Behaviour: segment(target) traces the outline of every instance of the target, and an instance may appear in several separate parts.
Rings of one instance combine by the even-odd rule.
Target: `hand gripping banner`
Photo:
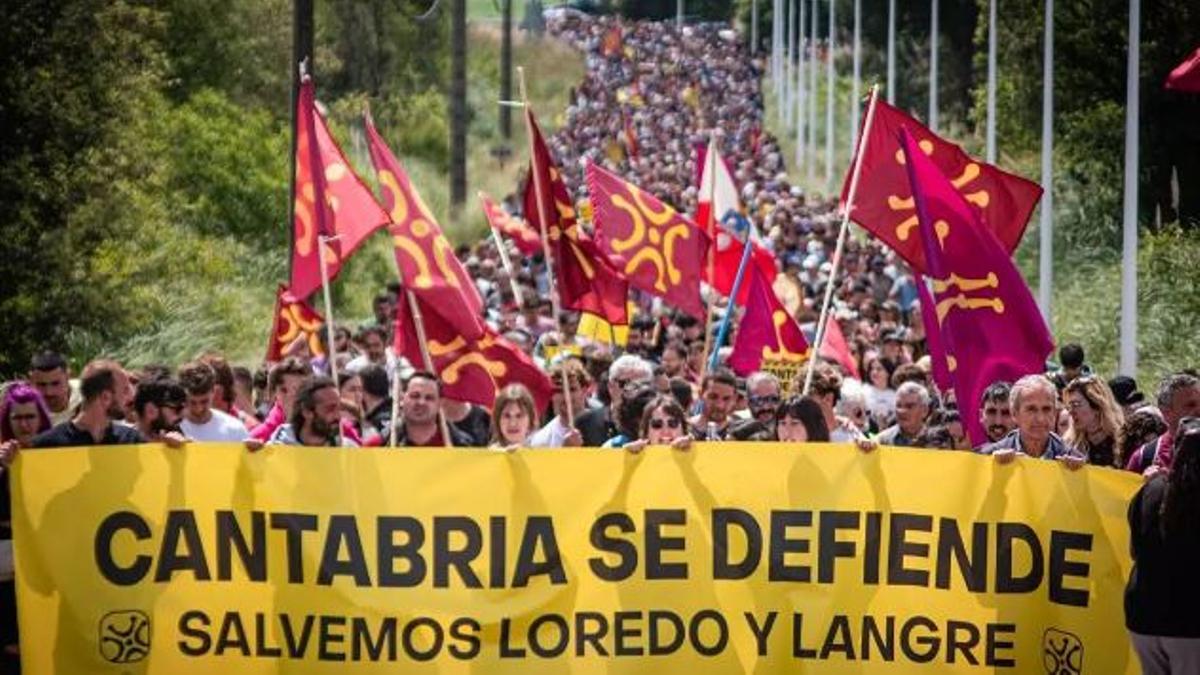
[[[613,450],[325,449],[270,446],[254,454],[237,445],[190,445],[178,450],[155,445],[24,451],[14,465],[14,526],[22,659],[25,673],[343,673],[914,673],[1122,674],[1137,671],[1122,617],[1122,593],[1129,566],[1125,508],[1139,477],[1107,469],[1068,470],[1053,462],[1022,458],[1008,466],[968,453],[883,448],[869,454],[839,445],[699,444],[688,451],[652,447],[638,455]]]

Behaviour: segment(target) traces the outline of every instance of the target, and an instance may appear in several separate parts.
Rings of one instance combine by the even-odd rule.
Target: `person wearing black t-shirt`
[[[43,448],[144,443],[146,439],[135,428],[116,422],[124,419],[126,410],[132,401],[134,392],[129,379],[119,363],[109,360],[96,360],[86,365],[81,375],[80,387],[83,401],[76,416],[35,437],[32,442],[33,448]]]

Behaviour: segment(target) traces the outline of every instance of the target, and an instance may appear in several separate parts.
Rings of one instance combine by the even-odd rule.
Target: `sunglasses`
[[[664,426],[671,429],[676,429],[680,428],[681,424],[680,420],[675,418],[671,418],[666,420],[660,419],[652,419],[649,423],[650,428],[656,430],[660,430],[664,428]]]
[[[748,401],[752,406],[769,405],[776,405],[780,403],[781,399],[780,395],[767,395],[763,396],[749,396]]]

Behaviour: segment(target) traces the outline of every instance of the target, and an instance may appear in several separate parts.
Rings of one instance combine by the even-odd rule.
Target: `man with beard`
[[[748,396],[747,401],[752,418],[744,420],[739,420],[731,425],[729,437],[739,441],[765,441],[774,439],[774,422],[776,412],[781,402],[781,387],[778,378],[773,374],[761,371],[750,374],[746,381]]]
[[[984,392],[981,405],[980,414],[981,422],[990,443],[995,443],[1002,439],[1016,427],[1011,412],[1009,401],[1011,386],[1007,381],[997,381],[989,386]]]
[[[27,377],[28,381],[40,391],[49,410],[53,424],[59,424],[70,420],[79,401],[78,392],[72,389],[68,364],[61,354],[51,351],[45,351],[33,357]]]
[[[309,447],[337,447],[339,443],[338,426],[339,428],[341,399],[338,389],[330,378],[317,377],[308,381],[297,393],[289,423],[281,425],[274,433],[269,442],[273,444],[299,445]],[[356,443],[344,437],[341,442],[342,447],[357,447]]]
[[[133,401],[133,390],[128,376],[118,362],[102,359],[90,362],[82,371],[80,386],[83,401],[78,412],[69,420],[55,426],[34,438],[32,444],[36,448],[43,448],[144,443],[146,439],[136,428],[114,422],[124,419],[126,407]]]
[[[136,419],[136,429],[149,441],[183,441],[180,429],[181,414],[187,402],[187,395],[183,387],[174,379],[166,378],[142,380],[137,387],[133,402]]]

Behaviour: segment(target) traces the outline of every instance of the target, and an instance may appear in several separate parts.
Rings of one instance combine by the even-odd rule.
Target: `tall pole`
[[[887,101],[890,105],[895,103],[895,93],[896,89],[895,80],[895,26],[896,0],[889,0],[888,5],[887,28]]]
[[[817,39],[819,20],[819,9],[818,0],[811,0],[810,35],[810,48],[812,52],[809,60],[808,85],[808,133],[807,182],[810,188],[815,182],[817,154],[817,141],[816,137],[817,119],[817,99],[818,69],[819,62],[816,57],[818,48]]]
[[[1038,302],[1047,324],[1052,327],[1052,302],[1053,182],[1052,166],[1053,138],[1053,0],[1045,0],[1044,23],[1043,94],[1041,166],[1041,183],[1044,191],[1041,204],[1039,235],[1039,283]]]
[[[335,323],[332,305],[327,260],[326,262],[325,250],[329,242],[337,239],[340,235],[330,237],[318,235],[318,252],[326,316],[325,321],[328,344],[328,363],[334,386],[338,391],[340,396],[340,385],[338,372]],[[344,442],[342,427],[339,418],[338,427],[338,445],[342,446]],[[298,440],[301,430],[294,429]]]
[[[293,41],[291,107],[292,125],[289,184],[289,219],[287,224],[289,233],[289,278],[291,278],[291,262],[294,258],[295,186],[297,142],[298,123],[297,108],[302,77],[301,64],[308,76],[312,77],[315,73],[313,57],[314,27],[313,0],[293,0]]]
[[[994,165],[996,161],[996,136],[995,117],[996,95],[997,40],[997,0],[989,0],[988,36],[986,126],[986,162]]]
[[[682,27],[684,20],[684,0],[677,0],[676,5],[676,27]]]
[[[930,68],[929,79],[928,124],[931,131],[937,134],[938,128],[938,65],[939,21],[939,0],[931,0]]]
[[[542,184],[542,171],[538,170],[535,151],[532,112],[528,98],[523,67],[518,67],[518,83],[521,102],[524,109],[530,157],[531,174],[529,179],[533,182],[536,200],[538,205],[540,233],[547,270],[547,278],[554,317],[555,326],[561,326],[562,312],[561,301],[555,279],[555,262],[548,234],[548,222],[550,215],[546,210],[545,194],[549,187]],[[562,387],[567,417],[566,425],[573,424],[575,414],[571,400],[570,378],[564,368],[562,379]]]
[[[864,132],[854,153],[851,177],[846,203],[842,211],[842,220],[823,300],[817,321],[813,354],[819,354],[823,343],[830,308],[844,249],[844,244],[849,227],[850,215],[855,202],[862,165],[865,145],[870,136],[878,95],[878,85],[872,85],[864,127]],[[808,395],[815,369],[809,364],[801,395]]]
[[[458,211],[466,201],[467,193],[466,158],[467,118],[466,63],[467,42],[466,29],[466,0],[452,0],[452,54],[450,100],[451,131],[450,148],[451,161],[450,174],[450,203],[452,210]]]
[[[502,31],[500,77],[500,100],[505,101],[512,101],[512,6],[513,0],[501,0],[502,6]],[[511,140],[512,133],[511,126],[511,106],[500,104],[499,109],[499,124],[502,137],[506,140]]]
[[[833,187],[834,139],[835,135],[834,114],[836,94],[835,67],[836,32],[835,15],[836,0],[829,0],[829,25],[827,65],[826,134],[826,152],[825,183],[827,191],[831,191]]]
[[[780,34],[781,25],[780,8],[782,4],[782,0],[773,0],[772,11],[771,63],[771,69],[772,81],[777,98],[780,92],[780,81],[779,83],[781,61],[779,52],[781,43]]]
[[[797,50],[797,31],[796,10],[798,0],[789,0],[789,7],[787,16],[788,28],[788,52],[786,62],[788,67],[785,71],[785,94],[783,102],[785,113],[785,121],[787,125],[791,124],[794,118],[793,111],[793,104],[796,93],[793,75],[794,70],[798,68],[796,58]]]
[[[852,114],[851,119],[850,150],[852,153],[857,143],[860,110],[860,99],[861,47],[861,0],[854,0],[853,49],[853,71],[851,103]]]
[[[1140,0],[1129,0],[1129,28],[1127,64],[1127,91],[1125,141],[1123,238],[1119,373],[1132,377],[1137,375],[1137,300],[1138,204],[1139,124],[1140,110],[1139,97],[1140,45]]]
[[[759,47],[759,11],[758,6],[759,0],[752,0],[751,9],[751,39],[750,50],[752,55],[757,55]]]
[[[797,169],[797,178],[799,167],[804,163],[805,147],[807,93],[806,80],[808,73],[808,56],[807,49],[810,45],[805,45],[805,38],[806,0],[799,0],[799,25],[798,29],[799,41],[799,58],[796,70],[796,124],[795,151],[794,163]]]

